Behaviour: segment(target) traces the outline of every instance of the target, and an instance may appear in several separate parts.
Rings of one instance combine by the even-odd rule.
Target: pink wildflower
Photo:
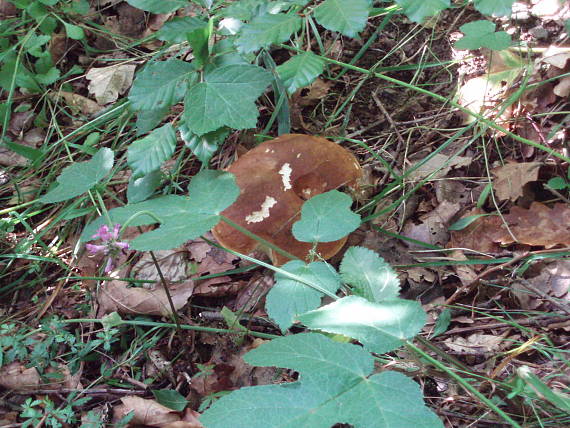
[[[92,244],[86,244],[86,248],[90,255],[102,254],[108,257],[105,266],[104,271],[106,274],[112,271],[114,267],[114,258],[121,252],[125,252],[129,247],[129,243],[118,241],[120,229],[121,228],[120,224],[115,224],[112,231],[110,231],[108,225],[102,225],[92,237],[94,239],[98,238],[102,240],[102,245]]]

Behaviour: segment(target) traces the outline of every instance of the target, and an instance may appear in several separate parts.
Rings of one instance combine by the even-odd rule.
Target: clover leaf
[[[478,49],[483,47],[494,50],[502,50],[508,48],[511,43],[511,37],[504,31],[495,32],[495,24],[485,20],[479,20],[462,25],[460,29],[465,35],[455,43],[455,49],[470,50]]]

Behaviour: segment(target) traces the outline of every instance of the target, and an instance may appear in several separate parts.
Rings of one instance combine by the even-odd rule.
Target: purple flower
[[[92,237],[92,238],[97,239],[97,238],[101,239],[102,243],[101,245],[93,244],[86,244],[87,251],[92,255],[102,254],[107,256],[104,272],[107,273],[111,272],[114,267],[114,258],[119,255],[120,251],[124,253],[129,247],[129,243],[118,241],[120,231],[121,227],[120,224],[115,224],[112,231],[110,231],[108,225],[102,225]]]

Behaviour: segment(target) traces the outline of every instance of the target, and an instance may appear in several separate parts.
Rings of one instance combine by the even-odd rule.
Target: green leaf
[[[196,135],[189,131],[187,125],[180,125],[179,130],[180,134],[186,146],[189,147],[192,152],[203,164],[207,164],[213,155],[217,150],[219,145],[223,142],[230,132],[227,128],[221,128],[215,131],[200,136]]]
[[[340,268],[341,276],[344,282],[352,286],[356,294],[361,296],[371,302],[379,302],[398,297],[400,289],[400,283],[396,273],[387,262],[386,262],[373,251],[367,248],[354,246],[349,248],[346,252],[341,263]]]
[[[81,40],[85,38],[85,34],[82,28],[78,26],[64,22],[64,26],[66,31],[67,36],[71,39],[77,40]]]
[[[557,190],[561,190],[565,189],[568,185],[565,180],[561,177],[553,177],[547,182],[547,186],[552,189]]]
[[[136,135],[138,136],[146,134],[151,131],[159,125],[168,113],[170,107],[164,107],[159,109],[153,110],[141,110],[137,112],[136,127]]]
[[[284,367],[299,372],[299,380],[291,383],[250,387],[243,388],[222,397],[203,413],[200,420],[207,428],[295,428],[303,427],[320,428],[329,428],[338,423],[346,423],[356,428],[443,428],[441,421],[424,405],[419,385],[403,374],[387,371],[373,375],[374,365],[372,356],[361,348],[352,344],[338,343],[322,335],[311,333],[305,333],[275,339],[248,353],[244,358],[248,364],[269,367]]]
[[[43,152],[41,150],[25,145],[16,143],[9,141],[5,141],[4,144],[5,146],[14,152],[30,160],[34,161],[39,159],[43,156]]]
[[[129,203],[134,203],[141,202],[149,198],[161,184],[163,173],[159,170],[155,170],[144,176],[136,179],[134,175],[130,177],[127,189],[127,198]]]
[[[491,16],[510,16],[512,11],[512,6],[515,0],[473,0],[474,5],[475,9],[484,15]]]
[[[172,12],[184,7],[189,6],[189,2],[185,0],[163,0],[159,1],[153,0],[126,0],[128,4],[136,8],[156,14],[164,14]]]
[[[130,144],[127,153],[127,163],[132,170],[135,177],[143,176],[155,170],[159,169],[162,163],[170,158],[175,151],[176,143],[176,135],[174,129],[169,123],[163,126],[154,130],[147,136]]]
[[[344,237],[356,229],[360,224],[360,216],[351,211],[352,200],[350,196],[336,190],[334,190],[315,196],[304,203],[301,210],[301,219],[293,224],[292,231],[295,238],[300,241],[305,242],[330,242],[338,240]]]
[[[275,276],[276,282],[267,295],[265,308],[269,317],[276,321],[283,333],[293,324],[297,316],[320,306],[323,294],[312,287],[290,278],[278,272]],[[323,262],[313,262],[307,265],[298,259],[287,263],[280,268],[318,285],[332,293],[336,293],[341,284],[338,275],[331,266]]]
[[[45,195],[38,200],[44,203],[50,203],[59,202],[73,198],[82,194],[90,189],[107,175],[113,166],[113,150],[106,148],[102,148],[95,154],[91,160],[85,162],[75,163],[65,168],[57,178],[58,186],[51,190]]]
[[[419,333],[426,321],[426,317],[419,302],[400,299],[396,299],[378,303],[372,303],[359,296],[349,296],[338,300],[317,310],[299,316],[298,320],[309,328],[320,330],[331,333],[342,334],[358,340],[371,352],[382,353],[391,351],[401,346],[403,340],[410,339]]]
[[[323,60],[311,52],[306,52],[295,56],[277,67],[276,69],[282,80],[289,94],[293,93],[298,89],[309,85],[323,72],[324,64]]]
[[[405,14],[409,19],[420,24],[427,17],[432,16],[445,9],[450,8],[450,0],[395,0],[397,4],[398,4],[402,7]]]
[[[129,226],[139,226],[153,224],[158,222],[156,218],[143,212],[152,212],[160,221],[160,228],[141,234],[130,243],[132,248],[140,251],[173,249],[191,239],[194,239],[207,232],[219,222],[218,214],[234,202],[239,194],[239,189],[232,174],[220,171],[203,170],[193,177],[189,186],[191,197],[168,195],[110,210],[109,214],[112,224],[125,224],[129,219]],[[104,217],[100,217],[86,227],[80,239],[88,242],[97,229],[108,220]]]
[[[491,215],[493,214],[475,214],[477,215],[473,215],[462,218],[457,221],[448,227],[448,230],[453,231],[457,231],[462,230],[469,226],[472,223],[479,218]]]
[[[60,77],[60,70],[55,67],[50,68],[46,73],[38,74],[35,75],[35,79],[40,83],[46,85],[50,85],[56,82]]]
[[[180,18],[175,18],[165,23],[160,30],[155,33],[158,40],[171,42],[172,43],[181,43],[186,41],[186,35],[191,32],[202,28],[206,23],[206,22],[196,17],[184,17]]]
[[[274,43],[284,42],[288,40],[294,32],[298,31],[301,26],[302,20],[298,15],[292,14],[266,14],[254,18],[251,22],[242,26],[236,43],[239,51],[245,53],[253,52],[261,48],[265,48]]]
[[[243,21],[247,21],[258,15],[266,14],[269,6],[267,0],[238,0],[232,2],[226,7],[221,10],[221,16],[234,18]]]
[[[452,314],[450,308],[445,308],[440,314],[437,319],[432,335],[431,334],[430,339],[434,338],[448,330],[451,320],[451,316]]]
[[[147,65],[136,77],[134,81],[129,95],[129,99],[134,110],[157,110],[163,108],[169,107],[182,100],[189,86],[197,80],[198,76],[195,70],[195,66],[189,63],[175,59],[171,59],[166,61],[158,61]]]
[[[329,30],[339,32],[349,37],[357,37],[359,32],[363,30],[367,22],[369,10],[369,2],[366,0],[326,0],[314,10],[314,15],[319,24]]]
[[[272,81],[272,75],[261,67],[250,65],[227,65],[216,69],[205,76],[205,81],[198,83],[191,87],[186,96],[184,116],[188,129],[199,136],[226,126],[235,129],[244,129],[256,127],[258,112],[255,101]]]
[[[489,21],[483,20],[479,20],[465,24],[460,27],[460,31],[464,33],[464,36],[455,43],[455,48],[463,50],[475,50],[483,47],[495,50],[502,50],[508,48],[511,44],[511,37],[504,31],[495,32],[495,24]]]
[[[208,61],[209,55],[209,42],[211,34],[213,30],[213,21],[211,20],[207,23],[205,23],[199,28],[187,33],[187,39],[191,47],[194,58],[193,63],[199,68]]]
[[[188,401],[176,390],[163,389],[161,390],[152,390],[152,392],[158,403],[159,403],[171,409],[178,411],[183,411],[188,404]]]

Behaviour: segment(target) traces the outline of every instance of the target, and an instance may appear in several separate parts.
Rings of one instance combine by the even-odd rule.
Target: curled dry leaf
[[[404,227],[403,235],[409,238],[433,245],[444,245],[447,243],[449,236],[447,229],[448,222],[460,209],[459,203],[451,203],[444,200],[436,209],[420,217],[421,223],[416,225],[412,220],[408,221]],[[411,243],[407,244],[412,248],[424,249],[424,247]]]
[[[504,337],[497,335],[482,334],[476,333],[465,338],[461,337],[451,337],[445,340],[444,341],[445,345],[452,350],[460,354],[480,355],[485,354],[489,354],[498,350],[501,349],[501,345],[505,341]]]
[[[570,94],[570,76],[565,76],[567,77],[562,78],[558,83],[553,89],[554,94],[555,94],[560,97],[568,97]]]
[[[41,382],[40,375],[35,367],[26,368],[25,365],[17,361],[11,363],[4,366],[0,367],[0,385],[8,390],[19,391],[28,391],[38,389]]]
[[[180,421],[181,417],[179,413],[160,404],[154,400],[146,399],[135,396],[128,396],[121,398],[122,404],[115,406],[113,410],[113,422],[115,423],[132,411],[134,415],[128,426],[137,426],[141,425],[155,427],[162,427],[168,424]]]
[[[136,66],[133,64],[123,64],[100,68],[93,68],[85,75],[86,79],[90,81],[88,88],[89,92],[94,94],[98,104],[103,105],[111,103],[117,100],[119,95],[124,94],[130,87],[132,83]]]
[[[509,163],[494,169],[491,173],[496,177],[493,184],[497,197],[501,200],[509,200],[514,201],[519,197],[523,196],[523,186],[530,182],[538,180],[538,174],[541,163],[537,162],[530,162],[526,163]]]
[[[414,180],[421,180],[429,176],[433,179],[445,177],[452,168],[458,168],[469,165],[472,161],[472,157],[454,156],[438,153],[433,156],[433,157],[413,171],[408,176],[409,179]],[[413,163],[418,164],[423,161],[419,160]],[[431,175],[434,171],[438,171],[432,175]]]
[[[98,316],[101,317],[112,312],[116,311],[121,314],[128,314],[159,315],[166,316],[172,313],[168,299],[165,290],[160,283],[155,284],[152,289],[133,287],[129,287],[127,283],[123,281],[112,281],[107,283],[100,289],[98,297],[99,306]],[[193,294],[194,283],[189,280],[179,284],[172,285],[169,289],[175,309],[178,310],[185,305],[189,297]]]
[[[158,250],[153,252],[156,258],[164,277],[169,281],[182,281],[188,278],[186,273],[187,261],[185,252],[178,250]],[[151,255],[147,252],[142,255],[133,268],[132,273],[136,279],[160,281],[160,277],[157,270]]]
[[[86,115],[90,115],[95,114],[101,111],[104,108],[98,104],[90,99],[74,93],[62,91],[58,92],[59,97],[63,98],[66,104],[73,109],[78,110],[82,113]]]

